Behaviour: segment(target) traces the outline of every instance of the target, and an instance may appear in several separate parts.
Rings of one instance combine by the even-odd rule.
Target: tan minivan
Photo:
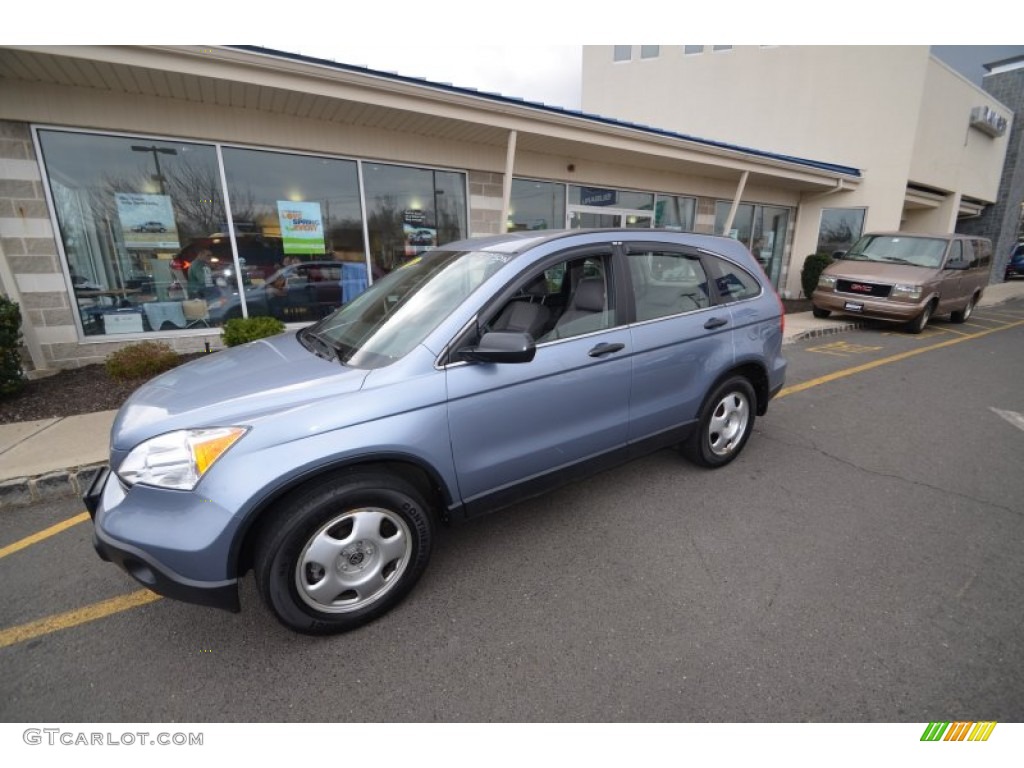
[[[988,283],[992,256],[991,242],[984,238],[953,234],[928,234],[890,232],[864,234],[849,251],[835,253],[835,261],[822,272],[812,298],[814,317],[825,318],[834,312],[905,324],[910,333],[920,333],[934,315],[949,314],[953,322],[962,323],[969,317]]]

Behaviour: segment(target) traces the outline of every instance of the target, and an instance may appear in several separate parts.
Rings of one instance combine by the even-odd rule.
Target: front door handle
[[[601,343],[591,349],[587,354],[591,357],[599,357],[617,352],[623,349],[625,345],[622,343]]]
[[[718,317],[716,318],[711,318],[704,324],[704,328],[709,330],[721,327],[727,324],[728,320],[724,318]]]

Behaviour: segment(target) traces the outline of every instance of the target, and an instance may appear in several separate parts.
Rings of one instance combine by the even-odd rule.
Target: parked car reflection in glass
[[[271,274],[262,284],[246,290],[245,297],[249,316],[271,316],[286,322],[303,322],[319,320],[366,289],[367,285],[367,272],[365,264],[339,261],[310,261],[287,266]],[[219,323],[242,316],[240,296],[236,293],[216,299],[209,304],[211,321]]]

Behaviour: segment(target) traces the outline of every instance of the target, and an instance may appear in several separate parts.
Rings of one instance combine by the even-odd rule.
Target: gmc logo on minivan
[[[861,292],[866,293],[872,293],[872,286],[864,284],[855,283],[851,283],[849,287],[851,291]]]

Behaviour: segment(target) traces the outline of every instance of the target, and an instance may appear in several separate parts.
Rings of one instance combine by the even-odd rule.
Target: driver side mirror
[[[834,260],[842,260],[845,256],[847,252],[846,250],[837,250],[832,252],[831,258]]]
[[[533,360],[536,350],[534,339],[528,333],[507,331],[493,331],[484,334],[477,345],[461,349],[459,353],[460,358],[467,361],[486,363],[525,363]]]

